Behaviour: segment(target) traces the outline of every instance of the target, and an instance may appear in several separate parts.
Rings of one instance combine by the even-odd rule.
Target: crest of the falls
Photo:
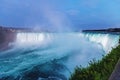
[[[111,51],[111,49],[117,46],[119,41],[119,35],[117,34],[110,34],[96,33],[84,33],[84,36],[90,41],[95,42],[101,45],[106,53],[109,53],[107,52]]]
[[[111,49],[117,46],[119,39],[119,35],[111,34],[96,33],[76,33],[73,35],[78,35],[78,34],[82,37],[86,38],[90,41],[95,42],[101,45],[102,45],[102,46],[104,50],[104,51],[108,53]],[[54,40],[56,36],[54,35],[56,34],[50,33],[17,33],[16,40],[17,44],[21,44],[19,45],[23,44],[32,45],[40,44],[38,45],[50,42],[54,37]],[[69,32],[68,34],[70,34]]]

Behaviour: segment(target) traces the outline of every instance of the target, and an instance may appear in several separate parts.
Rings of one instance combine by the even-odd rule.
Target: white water
[[[89,39],[89,41],[91,41],[99,44],[102,45],[103,48],[106,53],[109,53],[107,52],[111,51],[111,49],[117,46],[119,38],[119,35],[106,34],[102,34],[98,33],[99,34],[95,33],[83,33],[85,34],[82,33],[77,33],[77,36],[79,34],[81,38],[82,37]],[[33,45],[40,44],[38,45],[50,42],[53,37],[56,37],[54,36],[53,35],[48,33],[49,34],[39,33],[18,33],[17,35],[17,39],[16,40],[17,44],[22,44]]]
[[[38,33],[17,33],[16,39],[17,45],[25,44],[28,45],[33,45],[40,44],[38,45],[45,43],[43,42],[47,43],[47,41],[50,41],[50,34]]]
[[[85,36],[85,37],[89,39],[89,41],[95,42],[101,45],[102,45],[103,48],[106,53],[107,53],[112,50],[112,48],[116,47],[118,44],[119,39],[119,35],[107,34],[93,33],[87,33],[83,35]]]
[[[44,70],[44,74],[47,74],[49,70],[50,72],[51,70],[51,74],[55,73],[56,74],[52,75],[53,77],[57,77],[60,78],[62,77],[58,75],[63,75],[68,79],[71,73],[72,72],[73,72],[75,67],[81,65],[85,67],[86,66],[87,66],[89,61],[93,59],[97,59],[95,60],[101,59],[103,54],[105,54],[106,53],[102,50],[108,50],[110,46],[111,47],[114,47],[118,41],[118,35],[101,34],[99,34],[99,35],[95,34],[91,34],[75,33],[18,33],[16,39],[15,46],[11,49],[6,51],[0,52],[0,79],[2,76],[6,76],[10,75],[14,76],[25,75],[23,74],[19,74],[23,71],[27,69],[28,71],[32,70],[33,67],[38,66],[39,66],[40,69],[38,71]],[[40,78],[44,78],[44,76],[39,76],[39,80]],[[58,68],[62,66],[62,70]],[[52,77],[51,76],[51,75],[48,74],[48,77]],[[58,65],[59,63],[59,66],[56,67],[56,63]],[[43,65],[44,65],[44,67],[40,67]],[[92,41],[94,42],[89,42]],[[101,35],[101,39],[100,36]],[[47,69],[46,67],[47,65]]]

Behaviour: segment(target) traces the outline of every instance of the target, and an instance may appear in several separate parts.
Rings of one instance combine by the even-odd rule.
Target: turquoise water
[[[103,49],[104,47],[99,43],[94,41],[90,41],[88,37],[86,37],[86,34],[78,33],[17,33],[16,41],[13,43],[9,43],[13,45],[14,46],[10,49],[5,51],[1,51],[0,54],[0,79],[3,80],[68,80],[75,67],[78,66],[83,65],[81,66],[85,67],[87,66],[89,61],[93,59],[97,59],[95,60],[101,59],[103,54],[105,54],[105,50]],[[108,40],[111,39],[110,37]],[[109,34],[108,38],[110,36]],[[113,36],[115,35],[110,35]],[[111,46],[113,45],[108,45]]]

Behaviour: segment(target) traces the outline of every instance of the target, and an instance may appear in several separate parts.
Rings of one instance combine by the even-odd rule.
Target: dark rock
[[[112,73],[109,79],[110,80],[120,80],[120,59],[116,65],[115,69]]]

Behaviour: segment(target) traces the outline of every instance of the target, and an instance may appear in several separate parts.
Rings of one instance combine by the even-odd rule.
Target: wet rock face
[[[119,60],[115,68],[115,69],[111,75],[109,79],[110,80],[120,80],[120,60]]]
[[[4,32],[0,32],[0,44],[4,43],[5,40],[5,36]]]
[[[16,37],[16,33],[11,32],[7,31],[3,31],[5,30],[1,31],[0,32],[0,50],[4,50],[8,48],[9,46],[10,48],[9,44],[10,42],[14,42]]]

